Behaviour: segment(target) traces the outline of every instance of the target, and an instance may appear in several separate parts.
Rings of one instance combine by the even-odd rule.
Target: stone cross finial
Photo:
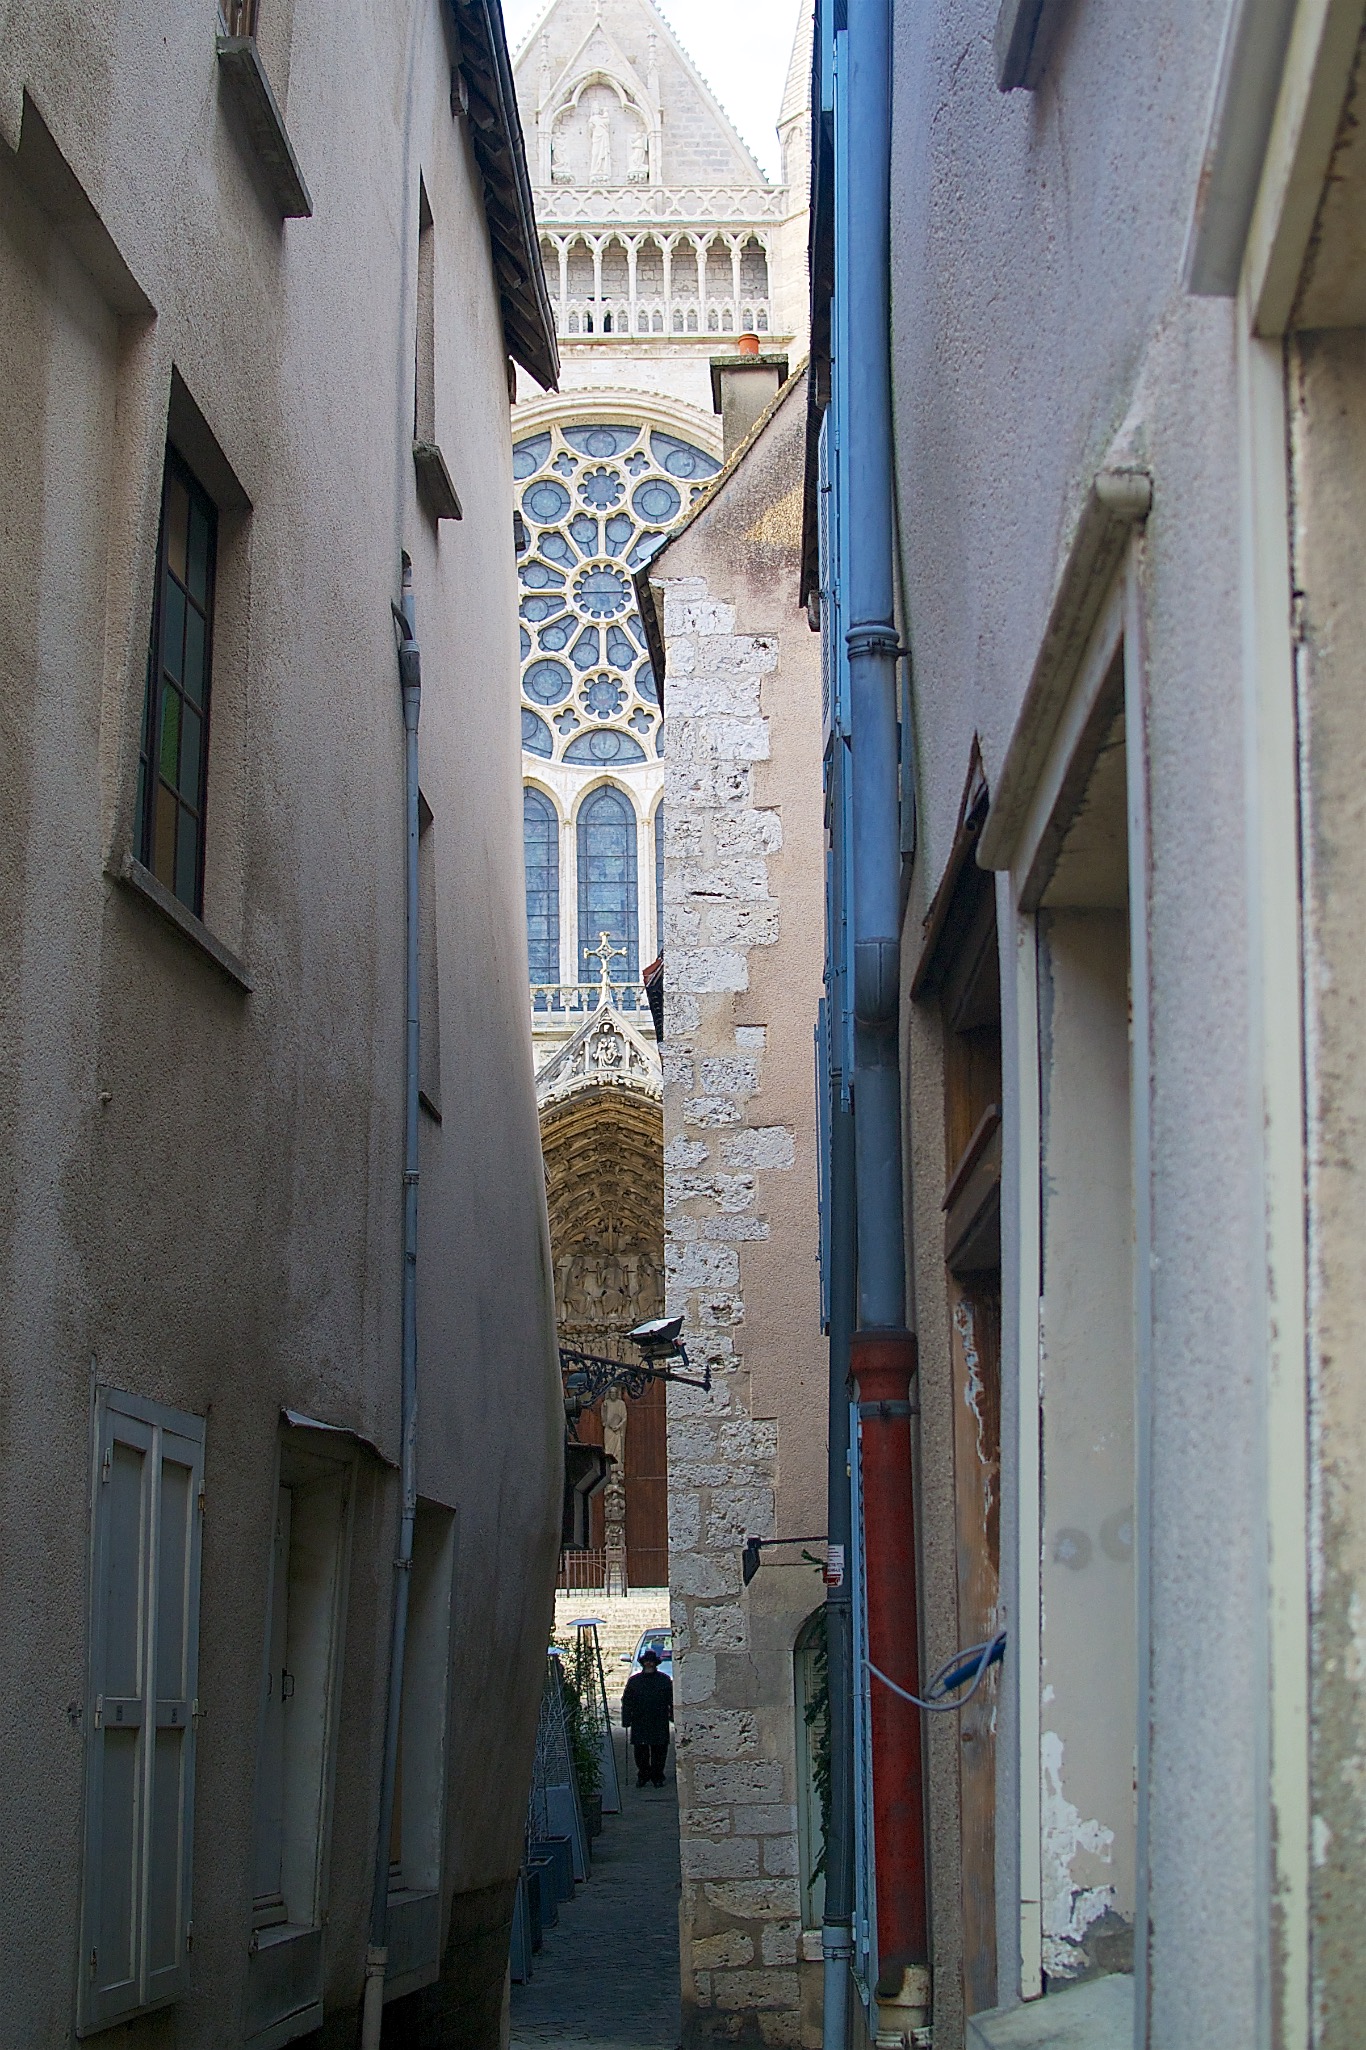
[[[606,930],[601,930],[598,948],[583,948],[585,958],[597,958],[600,963],[600,998],[605,1000],[611,996],[610,974],[610,963],[613,958],[627,958],[627,948],[612,948],[610,941],[610,933]]]

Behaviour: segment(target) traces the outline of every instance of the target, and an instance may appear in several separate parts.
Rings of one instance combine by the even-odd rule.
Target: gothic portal
[[[529,976],[562,1342],[619,1357],[630,1326],[663,1309],[662,1123],[658,1053],[640,976],[665,946],[662,706],[631,577],[688,517],[721,467],[721,424],[713,402],[712,358],[734,352],[743,333],[794,362],[805,346],[811,6],[802,7],[778,128],[785,175],[768,179],[652,0],[555,0],[517,54],[514,73],[561,356],[561,392],[542,397],[523,381],[512,418],[521,622],[520,659]],[[621,1552],[633,1586],[667,1583],[667,1528],[663,1388],[636,1403],[609,1402],[583,1435],[602,1434],[619,1467],[594,1509],[594,1553]],[[605,1561],[580,1562],[586,1583]]]

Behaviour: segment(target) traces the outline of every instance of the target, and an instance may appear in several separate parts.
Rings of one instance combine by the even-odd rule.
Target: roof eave
[[[468,117],[474,151],[484,185],[485,204],[505,338],[509,355],[547,391],[558,390],[559,360],[555,321],[541,263],[538,231],[500,0],[448,0],[457,36],[459,66],[469,97]]]

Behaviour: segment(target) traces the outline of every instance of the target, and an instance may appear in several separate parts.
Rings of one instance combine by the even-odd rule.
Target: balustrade
[[[741,302],[739,323],[735,317],[735,305],[729,298],[700,301],[696,296],[676,297],[667,303],[659,298],[624,299],[566,296],[557,300],[557,332],[568,337],[615,335],[632,336],[706,334],[769,333],[771,325],[771,302],[765,298],[747,298]]]
[[[600,980],[589,983],[551,984],[530,983],[531,1008],[535,1017],[556,1019],[573,1015],[587,1015],[596,1011],[602,1002],[603,990]],[[628,1014],[647,1013],[649,1008],[643,985],[635,983],[608,983],[607,988],[609,1008]]]
[[[543,261],[556,306],[558,332],[563,337],[720,335],[771,331],[767,244],[759,233],[693,232],[670,235],[606,233],[546,234],[542,241]]]

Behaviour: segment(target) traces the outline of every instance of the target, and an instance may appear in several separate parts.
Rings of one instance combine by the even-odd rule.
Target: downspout
[[[837,1071],[831,1078],[828,1113],[830,1118],[831,1283],[830,1287],[826,1632],[830,1769],[829,1828],[826,1836],[823,1923],[823,2050],[846,2050],[849,2031],[850,1974],[853,1956],[853,1692],[851,1586],[851,1498],[849,1474],[849,1360],[854,1317],[855,1217],[853,1113],[843,1098],[842,1078]]]
[[[920,1692],[911,1421],[916,1342],[905,1326],[899,1043],[900,839],[890,335],[891,73],[890,0],[854,0],[849,9],[844,104],[848,198],[837,218],[847,224],[847,416],[841,482],[848,539],[846,607],[852,741],[855,1187],[857,1216],[857,1322],[850,1347],[860,1426],[869,1661],[911,1693]],[[877,1905],[879,2042],[900,2043],[930,2019],[922,1732],[919,1709],[877,1684],[871,1694],[874,1856]]]
[[[390,1846],[396,1787],[410,1585],[416,1509],[418,1153],[419,1147],[419,915],[418,906],[420,651],[417,641],[411,561],[403,554],[401,607],[394,608],[400,631],[398,658],[405,740],[406,877],[405,884],[405,1110],[404,1131],[400,1441],[401,1517],[395,1567],[382,1780],[362,2023],[362,2050],[380,2050],[386,1969]]]

